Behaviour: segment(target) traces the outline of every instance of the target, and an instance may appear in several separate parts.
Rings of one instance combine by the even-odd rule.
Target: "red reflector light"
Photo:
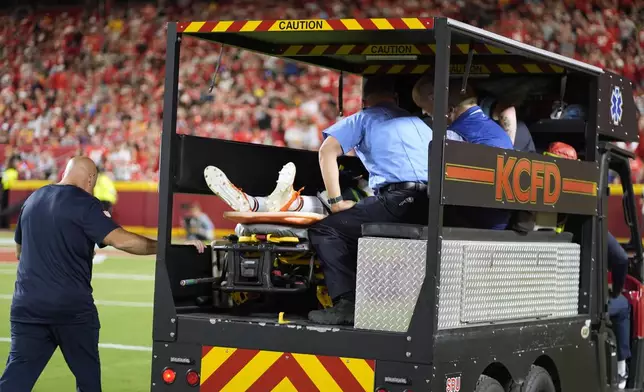
[[[173,369],[169,368],[165,368],[162,374],[163,381],[167,384],[173,384],[176,378],[176,373]]]
[[[376,392],[388,392],[388,390],[384,388],[378,388],[377,387]]]
[[[200,374],[193,370],[189,370],[186,375],[186,380],[189,385],[193,387],[199,385],[200,379]]]

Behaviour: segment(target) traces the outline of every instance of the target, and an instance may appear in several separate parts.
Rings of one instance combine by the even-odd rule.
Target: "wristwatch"
[[[328,204],[331,205],[336,204],[344,199],[343,198],[342,196],[341,196],[337,196],[339,197],[331,198],[327,199]]]

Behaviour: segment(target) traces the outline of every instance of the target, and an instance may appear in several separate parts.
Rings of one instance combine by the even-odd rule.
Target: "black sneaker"
[[[329,325],[353,325],[354,319],[355,303],[345,299],[340,299],[333,307],[320,310],[311,311],[308,316],[308,320],[316,324]]]

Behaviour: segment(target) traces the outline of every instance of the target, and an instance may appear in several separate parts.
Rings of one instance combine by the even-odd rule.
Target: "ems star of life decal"
[[[623,105],[622,92],[620,87],[614,85],[611,95],[611,100],[610,98],[611,103],[610,108],[611,120],[614,125],[618,125],[621,123],[623,112]]]

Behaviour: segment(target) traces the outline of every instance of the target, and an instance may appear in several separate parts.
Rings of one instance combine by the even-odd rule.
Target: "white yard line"
[[[92,279],[103,279],[122,280],[145,281],[154,281],[154,275],[134,274],[105,273],[93,273]],[[0,275],[16,275],[16,268],[0,268]]]
[[[142,308],[152,308],[153,304],[150,302],[144,302],[122,301],[95,300],[94,299],[94,303],[99,306],[114,306],[121,307]],[[0,300],[12,300],[12,294],[0,294]]]
[[[151,352],[153,348],[145,346],[138,346],[126,345],[107,343],[99,343],[99,348],[108,349],[113,349],[127,351],[138,351]],[[0,343],[10,343],[12,339],[4,337],[0,337]]]

